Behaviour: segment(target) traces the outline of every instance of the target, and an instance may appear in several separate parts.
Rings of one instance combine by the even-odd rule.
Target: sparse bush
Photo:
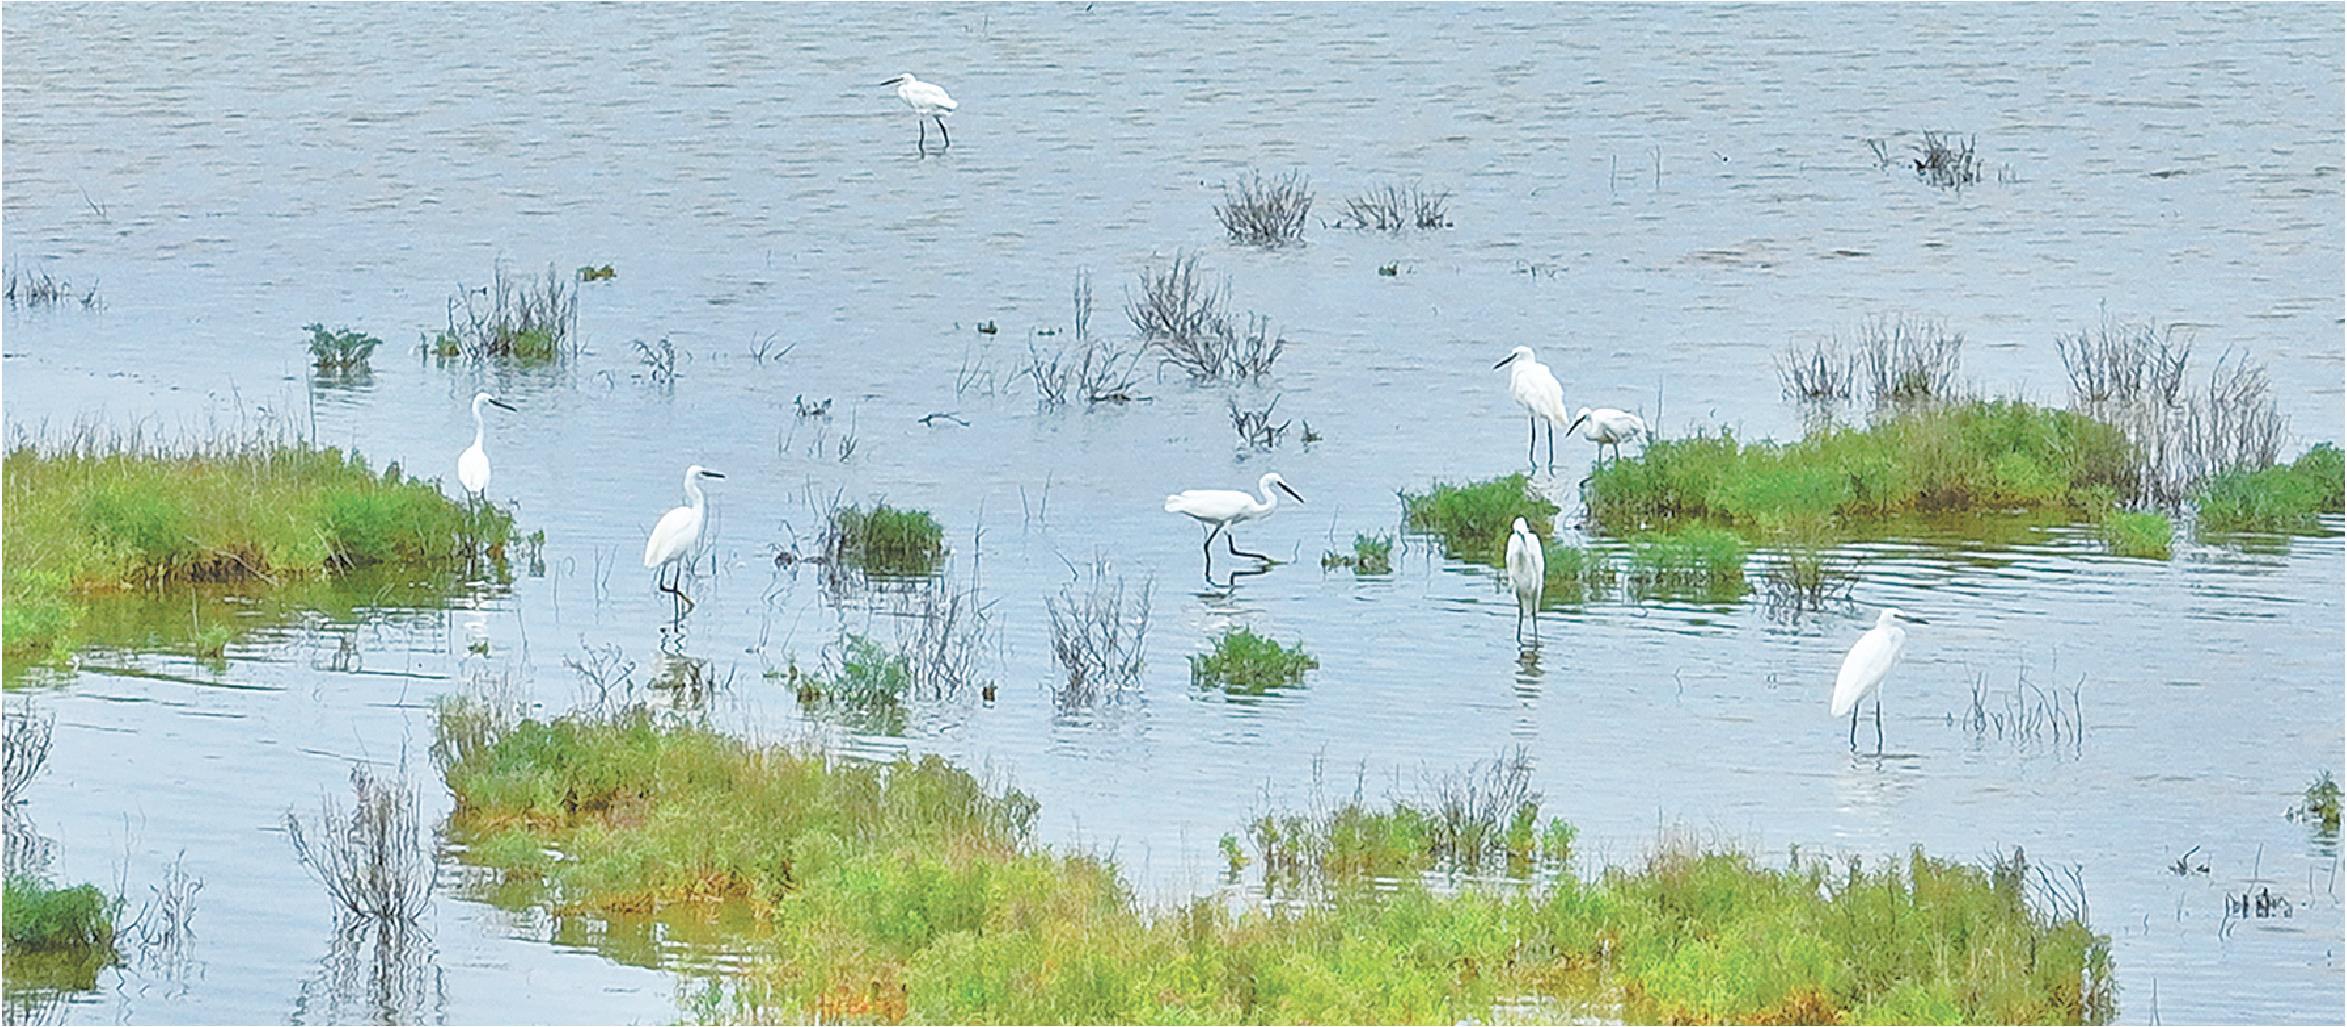
[[[827,523],[823,548],[830,560],[837,564],[856,567],[868,573],[898,576],[927,575],[935,571],[944,554],[942,526],[926,511],[896,509],[881,502],[868,511],[853,505],[835,510]]]
[[[1838,404],[1847,401],[1853,394],[1856,362],[1843,349],[1838,339],[1828,337],[1805,344],[1797,341],[1790,344],[1775,360],[1785,398],[1809,403]]]
[[[900,636],[899,646],[911,670],[911,692],[917,698],[932,699],[958,695],[971,688],[986,688],[985,657],[997,640],[992,601],[981,600],[976,588],[953,589],[942,582],[920,592],[917,607],[912,611],[911,628]]]
[[[328,374],[349,375],[369,370],[371,354],[381,343],[381,339],[347,328],[329,330],[321,322],[303,326],[311,335],[308,345],[315,369]]]
[[[1151,583],[1144,581],[1135,589],[1102,558],[1045,599],[1054,655],[1066,672],[1066,683],[1057,693],[1063,705],[1084,705],[1104,694],[1135,686],[1144,665],[1144,651],[1150,616]]]
[[[1334,225],[1339,228],[1380,231],[1398,231],[1406,229],[1438,229],[1452,227],[1447,213],[1448,193],[1423,191],[1417,184],[1396,184],[1388,183],[1347,199],[1346,208]]]
[[[1522,517],[1545,538],[1560,507],[1533,491],[1529,477],[1519,473],[1460,486],[1441,482],[1420,493],[1401,492],[1406,527],[1412,531],[1440,536],[1445,553],[1453,558],[1495,564],[1503,560],[1505,543],[1515,518]]]
[[[680,353],[669,338],[664,337],[656,343],[648,343],[642,340],[634,340],[631,344],[645,370],[644,375],[652,383],[662,385],[673,385],[677,376]]]
[[[1161,359],[1199,382],[1256,380],[1269,375],[1288,343],[1274,331],[1268,318],[1250,312],[1241,317],[1229,311],[1229,282],[1208,284],[1197,268],[1198,256],[1176,254],[1165,269],[1143,268],[1137,293],[1128,298],[1127,313],[1146,346],[1157,351]]]
[[[804,708],[846,723],[858,729],[881,734],[897,734],[903,731],[916,676],[911,658],[902,651],[866,636],[850,633],[842,638],[836,654],[826,656],[826,667],[809,674],[793,663],[784,672],[785,681]]]
[[[1292,172],[1275,177],[1266,177],[1251,171],[1223,186],[1223,202],[1215,207],[1215,214],[1233,242],[1261,247],[1277,247],[1301,241],[1313,199],[1308,179],[1300,172]]]
[[[1280,397],[1275,396],[1261,409],[1242,409],[1233,398],[1226,400],[1232,425],[1242,445],[1255,450],[1269,450],[1277,447],[1291,424],[1287,421],[1272,422],[1272,417]]]
[[[1284,646],[1275,640],[1243,628],[1227,631],[1216,639],[1210,652],[1190,656],[1192,683],[1237,695],[1261,695],[1300,683],[1308,670],[1318,667],[1318,661],[1305,652],[1301,645]]]
[[[448,303],[447,327],[430,341],[430,349],[438,358],[537,364],[554,363],[576,352],[577,291],[574,284],[550,265],[542,281],[516,277],[499,264],[488,287],[478,288],[459,287]]]
[[[2127,512],[2114,509],[2105,512],[2097,527],[2097,535],[2112,556],[2165,560],[2171,555],[2173,530],[2169,518],[2157,512]]]
[[[1880,316],[1868,319],[1860,328],[1857,344],[1858,362],[1865,370],[1873,404],[1878,408],[1898,404],[1945,401],[1955,399],[1963,335],[1948,330],[1943,323],[1930,320]]]
[[[1912,153],[1904,158],[1894,157],[1886,139],[1871,138],[1864,140],[1880,167],[1887,168],[1903,163],[1911,167],[1917,176],[1928,184],[1958,191],[1981,180],[1984,166],[1975,153],[1976,137],[1926,131]],[[2009,180],[2008,168],[2000,172],[2000,181]]]
[[[430,904],[435,882],[435,858],[429,834],[422,823],[417,793],[403,779],[379,779],[362,765],[352,771],[353,804],[347,810],[330,797],[321,800],[320,817],[309,825],[289,810],[283,821],[299,862],[317,878],[346,916],[389,925],[417,923]]]

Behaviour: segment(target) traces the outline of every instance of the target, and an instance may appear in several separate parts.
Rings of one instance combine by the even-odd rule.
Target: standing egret
[[[895,85],[898,98],[915,113],[920,132],[919,151],[926,155],[926,125],[929,120],[935,121],[945,142],[943,148],[950,149],[951,141],[942,117],[957,110],[958,105],[941,86],[919,80],[910,73],[904,73],[880,84],[884,86]]]
[[[1304,500],[1276,473],[1266,473],[1259,480],[1260,499],[1245,492],[1236,490],[1192,489],[1166,496],[1163,508],[1166,512],[1183,514],[1209,526],[1202,548],[1206,556],[1209,575],[1211,570],[1211,541],[1218,534],[1224,535],[1230,554],[1270,562],[1274,559],[1266,555],[1238,550],[1226,530],[1236,524],[1269,516],[1278,506],[1279,498],[1272,490],[1274,486],[1301,504]]]
[[[463,489],[485,500],[485,491],[491,479],[491,467],[484,448],[485,428],[482,408],[485,403],[510,411],[516,409],[487,392],[479,392],[471,402],[471,415],[477,429],[471,445],[460,454],[457,463],[457,477]]]
[[[1528,461],[1537,465],[1535,449],[1539,435],[1539,424],[1544,419],[1549,422],[1549,469],[1554,470],[1554,437],[1557,426],[1567,423],[1562,387],[1546,365],[1539,362],[1530,347],[1519,346],[1512,349],[1494,368],[1510,368],[1509,391],[1512,399],[1529,412],[1531,435],[1528,445]]]
[[[1873,696],[1878,739],[1877,754],[1881,754],[1883,739],[1879,691],[1883,680],[1902,655],[1906,638],[1901,622],[1926,623],[1923,619],[1907,615],[1895,608],[1885,608],[1880,614],[1874,627],[1864,633],[1847,654],[1840,669],[1831,701],[1832,716],[1848,714],[1851,719],[1849,743],[1856,750],[1857,708],[1868,697]]]
[[[1537,637],[1537,612],[1545,584],[1545,560],[1543,542],[1520,516],[1514,520],[1505,551],[1505,570],[1517,602],[1517,633],[1520,640],[1525,619],[1530,617]]]
[[[1645,423],[1635,415],[1618,409],[1581,407],[1567,430],[1568,435],[1579,431],[1585,422],[1589,427],[1584,436],[1603,447],[1611,445],[1618,460],[1620,442],[1645,437],[1647,430]]]
[[[659,520],[649,536],[643,559],[645,568],[663,570],[672,563],[679,567],[675,586],[661,580],[660,589],[673,595],[682,606],[692,602],[681,590],[684,560],[700,541],[705,521],[705,497],[700,484],[702,478],[722,479],[724,474],[692,464],[684,470],[683,487],[687,502],[666,512]]]

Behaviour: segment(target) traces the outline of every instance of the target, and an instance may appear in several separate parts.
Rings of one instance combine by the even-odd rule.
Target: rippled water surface
[[[6,315],[6,421],[36,434],[88,419],[176,434],[274,421],[424,473],[448,475],[476,388],[496,387],[521,409],[494,420],[495,495],[547,534],[543,571],[424,607],[356,598],[314,615],[253,604],[226,661],[107,652],[9,693],[57,715],[56,754],[25,805],[66,878],[124,882],[135,900],[176,855],[202,880],[190,966],[111,969],[95,992],[31,1012],[84,1021],[672,1021],[686,976],[730,960],[721,927],[551,919],[482,903],[452,858],[429,943],[398,954],[341,944],[279,825],[368,761],[432,774],[430,704],[478,677],[511,677],[552,710],[575,701],[582,647],[616,646],[646,680],[679,654],[708,661],[723,722],[778,738],[818,729],[764,672],[894,622],[887,601],[828,599],[814,572],[774,564],[834,494],[931,509],[948,526],[956,582],[999,603],[998,693],[920,708],[901,736],[837,736],[843,748],[943,752],[1034,793],[1050,841],[1111,849],[1148,894],[1213,888],[1217,837],[1314,780],[1381,791],[1523,746],[1551,811],[1577,822],[1595,856],[1626,861],[1674,825],[1755,848],[1976,856],[2023,846],[2034,860],[2080,866],[2132,1020],[2335,1022],[2342,1016],[2337,849],[2281,816],[2310,776],[2343,758],[2339,532],[2222,549],[2185,543],[2167,563],[2109,559],[2083,529],[1933,530],[1861,546],[1855,608],[1783,622],[1757,604],[1597,603],[1551,611],[1526,655],[1492,573],[1409,545],[1386,578],[1319,570],[1323,549],[1396,521],[1395,489],[1515,470],[1524,426],[1491,362],[1533,344],[1566,382],[1568,403],[1642,408],[1671,433],[1718,422],[1780,438],[1799,429],[1769,366],[1775,349],[1895,310],[1944,318],[1968,334],[1965,371],[1986,390],[2062,400],[2054,336],[2111,314],[2190,323],[2205,358],[2230,347],[2268,362],[2297,447],[2341,435],[2341,16],[2336,6],[1391,7],[10,6],[5,11],[6,259],[97,285],[105,306]],[[1072,280],[1089,269],[1110,331],[1136,269],[1192,249],[1294,343],[1263,390],[1323,438],[1241,458],[1218,390],[1150,379],[1143,404],[1043,412],[1011,372],[1036,330],[1067,328]],[[612,262],[618,277],[582,289],[583,355],[558,373],[486,375],[425,362],[412,343],[499,260],[521,270]],[[1330,217],[1340,195],[1393,179],[1451,191],[1454,229],[1399,237],[1313,228],[1307,246],[1269,253],[1229,247],[1210,215],[1219,182],[1247,167],[1308,170]],[[1157,586],[1144,687],[1105,707],[1057,703],[1042,600],[1096,554]],[[1199,580],[1196,530],[1157,509],[1169,490],[1249,482],[1277,468],[1310,500],[1244,532],[1244,542],[1296,560],[1226,590]],[[1925,615],[1886,699],[1891,756],[1852,756],[1823,696],[1840,653],[1879,604]],[[721,468],[713,572],[680,632],[635,559],[688,461]],[[1191,688],[1184,657],[1233,623],[1303,642],[1322,662],[1303,686],[1245,703]],[[1960,728],[1976,678],[2009,689],[2024,667],[2032,683],[2077,689],[2085,736],[2024,745]],[[1970,132],[1998,178],[1954,195],[1875,165],[1862,140],[1925,129]],[[351,324],[391,340],[363,384],[312,389],[300,325]],[[948,156],[917,159],[910,120],[875,83],[909,68],[961,100]],[[2265,885],[2295,902],[2292,917],[2226,923],[2224,894]],[[669,339],[684,356],[672,385],[649,381],[630,343]],[[1589,446],[1566,443],[1572,471],[1541,482],[1568,506]],[[2168,865],[2196,845],[2211,873],[2178,877]],[[829,418],[798,418],[792,397],[833,398]]]

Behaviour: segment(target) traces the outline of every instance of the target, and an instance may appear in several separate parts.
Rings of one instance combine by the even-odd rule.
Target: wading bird
[[[479,499],[485,500],[485,492],[491,478],[491,466],[484,447],[485,427],[482,408],[485,403],[510,411],[516,409],[487,392],[476,393],[471,405],[471,414],[477,429],[471,445],[460,454],[457,463],[457,475],[461,486]]]
[[[1531,436],[1528,442],[1528,462],[1538,465],[1535,454],[1540,422],[1545,419],[1549,422],[1549,469],[1554,470],[1556,428],[1568,422],[1563,402],[1562,387],[1546,365],[1538,362],[1531,347],[1519,346],[1512,349],[1506,358],[1494,365],[1494,369],[1509,368],[1509,391],[1512,399],[1527,410],[1530,420]]]
[[[1266,555],[1238,550],[1227,530],[1236,524],[1269,516],[1278,507],[1279,497],[1271,490],[1275,487],[1300,503],[1304,500],[1276,473],[1265,473],[1259,481],[1260,499],[1240,490],[1192,489],[1166,496],[1163,508],[1166,512],[1183,514],[1209,526],[1202,548],[1206,556],[1209,575],[1211,571],[1211,540],[1222,533],[1231,554],[1269,562],[1274,559]]]
[[[935,120],[944,141],[943,148],[950,149],[951,141],[942,117],[957,110],[958,105],[941,86],[919,80],[909,73],[904,73],[880,84],[884,86],[893,85],[900,100],[915,113],[917,125],[920,129],[919,152],[926,154],[926,125],[929,120]]]
[[[1537,613],[1545,582],[1545,559],[1542,540],[1530,528],[1525,520],[1520,517],[1514,520],[1505,551],[1506,574],[1517,601],[1517,637],[1521,640],[1525,619],[1530,618],[1537,638]]]
[[[1620,442],[1644,437],[1647,431],[1645,423],[1636,415],[1614,408],[1593,408],[1583,407],[1578,410],[1574,420],[1567,430],[1568,435],[1581,430],[1584,423],[1588,425],[1584,436],[1602,447],[1611,446],[1618,460]]]
[[[1849,743],[1855,751],[1859,705],[1870,696],[1875,700],[1875,721],[1877,729],[1877,755],[1882,752],[1883,738],[1879,692],[1884,679],[1902,655],[1906,638],[1901,622],[1926,623],[1923,619],[1910,616],[1895,608],[1886,608],[1880,614],[1874,627],[1864,633],[1847,654],[1840,669],[1831,701],[1831,713],[1837,718],[1847,713],[1851,721]]]
[[[670,584],[656,575],[660,590],[672,594],[679,603],[679,612],[693,603],[681,590],[684,561],[699,543],[704,528],[706,500],[699,481],[704,478],[722,479],[724,474],[692,464],[684,470],[683,487],[687,502],[666,512],[659,520],[649,536],[643,559],[644,566],[664,574],[667,566],[672,564],[678,567],[676,584]]]

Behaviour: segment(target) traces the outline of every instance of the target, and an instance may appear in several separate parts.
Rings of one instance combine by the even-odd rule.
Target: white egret
[[[904,73],[880,84],[896,86],[896,95],[916,114],[916,122],[920,129],[919,148],[921,153],[926,154],[926,125],[929,120],[936,121],[944,141],[944,148],[950,149],[951,141],[942,117],[957,110],[959,105],[940,85],[919,80],[910,73]]]
[[[1520,639],[1525,618],[1530,617],[1537,635],[1537,613],[1545,582],[1545,559],[1543,541],[1520,516],[1514,520],[1505,551],[1505,570],[1517,602],[1517,632]]]
[[[1269,516],[1279,505],[1278,495],[1271,490],[1275,487],[1302,504],[1303,498],[1276,473],[1266,473],[1259,480],[1260,498],[1238,490],[1194,489],[1175,493],[1166,497],[1163,508],[1167,512],[1183,514],[1209,526],[1202,548],[1206,555],[1210,573],[1211,563],[1211,540],[1222,533],[1231,554],[1269,562],[1273,559],[1267,555],[1237,550],[1233,539],[1226,532],[1232,525]]]
[[[1875,719],[1878,737],[1877,754],[1881,752],[1883,741],[1879,692],[1882,682],[1903,653],[1907,635],[1900,622],[1925,623],[1922,619],[1908,615],[1895,608],[1885,608],[1880,614],[1874,627],[1864,633],[1847,654],[1840,669],[1831,701],[1832,716],[1838,717],[1848,714],[1851,719],[1849,743],[1856,750],[1857,709],[1869,695],[1875,699]]]
[[[724,475],[695,464],[684,469],[683,490],[687,499],[686,504],[667,511],[659,520],[649,536],[643,559],[644,567],[664,571],[669,564],[679,565],[676,585],[660,582],[660,590],[669,592],[685,605],[692,602],[681,590],[684,560],[699,543],[704,526],[706,500],[699,481],[704,478],[722,479]]]
[[[516,409],[488,392],[479,392],[471,402],[471,415],[476,427],[475,435],[470,446],[461,453],[457,462],[457,474],[460,484],[466,491],[484,499],[491,475],[491,467],[484,448],[485,428],[482,408],[485,403],[510,411]]]
[[[1581,407],[1567,430],[1568,435],[1581,430],[1583,423],[1589,425],[1584,437],[1602,446],[1612,446],[1618,460],[1620,442],[1644,437],[1648,429],[1642,419],[1628,412],[1612,408],[1593,408]]]
[[[1528,443],[1528,460],[1536,465],[1535,447],[1538,439],[1540,421],[1549,421],[1549,468],[1554,468],[1556,427],[1567,423],[1562,387],[1547,366],[1539,362],[1530,347],[1519,346],[1512,349],[1506,358],[1494,365],[1494,369],[1509,368],[1509,391],[1512,399],[1527,410],[1530,420],[1531,437]]]

